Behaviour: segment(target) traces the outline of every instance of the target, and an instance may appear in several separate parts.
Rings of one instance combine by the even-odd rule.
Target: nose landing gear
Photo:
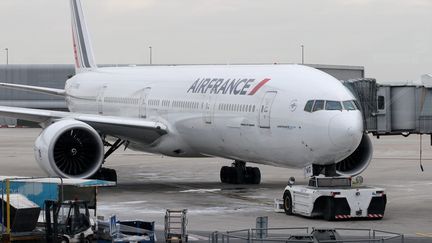
[[[246,162],[240,161],[234,161],[231,166],[222,166],[220,173],[220,178],[222,183],[235,184],[260,184],[261,180],[261,174],[259,168],[246,166]]]

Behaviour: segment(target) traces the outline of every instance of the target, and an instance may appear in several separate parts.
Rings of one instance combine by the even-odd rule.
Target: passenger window
[[[304,111],[311,112],[312,112],[312,108],[313,106],[314,100],[311,100],[307,101],[307,102],[305,106]]]
[[[354,103],[351,101],[343,101],[344,109],[347,110],[354,110],[356,109]]]
[[[340,111],[342,110],[342,106],[340,102],[338,101],[326,101],[326,104],[325,109],[328,110],[340,110]]]
[[[317,111],[325,109],[324,108],[324,100],[316,100],[314,104],[313,111]]]

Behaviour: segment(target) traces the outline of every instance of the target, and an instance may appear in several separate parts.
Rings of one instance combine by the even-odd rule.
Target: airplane
[[[310,67],[296,64],[276,65],[207,65],[171,66],[97,67],[80,0],[70,0],[72,16],[72,28],[76,75],[68,79],[63,89],[4,83],[0,83],[2,87],[36,92],[65,97],[69,112],[0,106],[0,115],[39,123],[43,130],[35,142],[34,151],[37,162],[48,175],[69,178],[88,178],[109,173],[103,165],[108,157],[121,146],[134,150],[177,157],[218,157],[232,160],[233,164],[221,167],[220,178],[223,183],[242,184],[259,184],[261,180],[260,168],[247,166],[247,162],[281,167],[304,168],[314,175],[357,175],[366,169],[372,157],[372,145],[369,137],[364,133],[361,110],[354,95],[339,81],[326,73]]]

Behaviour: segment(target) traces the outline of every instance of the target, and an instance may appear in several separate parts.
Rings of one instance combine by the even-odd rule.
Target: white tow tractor
[[[353,183],[350,177],[333,177],[317,176],[310,178],[308,185],[295,185],[295,179],[291,177],[284,191],[282,205],[283,211],[288,215],[294,214],[309,217],[322,217],[327,220],[336,220],[358,218],[383,219],[386,203],[386,195],[383,188],[365,186],[361,186],[362,178],[360,177]]]

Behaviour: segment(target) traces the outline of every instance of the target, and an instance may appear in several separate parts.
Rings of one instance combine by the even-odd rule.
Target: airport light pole
[[[9,62],[9,49],[7,48],[3,49],[6,51],[6,63],[8,66]]]
[[[152,46],[149,46],[149,64],[152,65]]]
[[[304,46],[302,43],[301,48],[301,63],[304,64]]]

